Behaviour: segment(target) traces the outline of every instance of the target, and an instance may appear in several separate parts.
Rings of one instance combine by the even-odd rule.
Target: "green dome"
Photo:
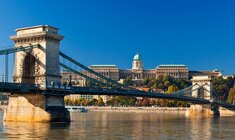
[[[134,59],[132,60],[137,61],[142,61],[142,60],[139,54],[137,53],[134,57]]]

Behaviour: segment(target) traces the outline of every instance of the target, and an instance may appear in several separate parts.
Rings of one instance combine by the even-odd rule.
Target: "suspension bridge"
[[[182,101],[186,101],[193,104],[222,106],[231,109],[235,109],[235,107],[226,103],[213,100],[211,91],[212,86],[210,78],[202,80],[193,79],[193,85],[187,88],[171,94],[155,93],[142,91],[119,83],[96,72],[59,50],[59,45],[63,37],[57,33],[58,29],[57,28],[45,25],[22,28],[16,30],[17,34],[10,37],[15,43],[15,47],[0,50],[0,55],[5,55],[5,78],[4,82],[0,82],[0,92],[4,92],[11,93],[7,110],[4,112],[4,121],[69,121],[70,117],[68,112],[64,107],[64,96],[72,94],[106,95],[113,96],[121,95],[122,96],[129,96],[153,98],[178,100]],[[92,87],[79,87],[61,84],[60,66],[61,67],[68,70],[96,84]],[[9,59],[8,61],[9,54],[14,54],[14,63],[13,82],[8,81],[8,67]],[[72,64],[95,76],[90,76],[85,74],[70,65]]]

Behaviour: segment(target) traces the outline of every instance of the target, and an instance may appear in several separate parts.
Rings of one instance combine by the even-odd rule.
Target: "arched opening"
[[[198,89],[198,98],[203,99],[204,99],[204,88],[202,87]]]
[[[35,83],[35,58],[31,53],[27,53],[24,59],[23,64],[22,79],[22,83]]]

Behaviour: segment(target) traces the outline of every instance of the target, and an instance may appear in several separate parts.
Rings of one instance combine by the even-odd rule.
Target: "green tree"
[[[149,78],[145,78],[143,82],[144,85],[148,85],[150,83],[150,79]]]
[[[164,84],[165,88],[167,88],[172,84],[168,81],[165,81]]]
[[[86,87],[94,87],[95,85],[95,83],[89,80],[86,80],[86,84],[85,82]]]
[[[234,103],[235,99],[235,85],[230,89],[227,101],[227,103],[232,104]]]
[[[219,77],[217,77],[212,80],[213,88],[213,94],[214,98],[219,99],[227,100],[229,90],[233,87],[235,80],[233,77],[229,77],[226,79],[225,79],[221,76]]]
[[[164,88],[164,84],[163,83],[159,83],[158,85],[158,89],[163,89]]]
[[[124,84],[129,85],[133,85],[132,77],[130,76],[129,76],[125,79],[124,80]]]
[[[108,100],[106,103],[107,106],[113,106],[114,104],[113,105],[113,100]]]
[[[99,98],[97,102],[97,106],[104,106],[106,104],[104,103],[102,98]]]
[[[94,106],[96,105],[97,101],[97,99],[96,98],[92,98],[88,103],[89,105]]]
[[[172,83],[174,78],[169,75],[164,75],[164,76],[162,80],[163,82],[168,81]]]

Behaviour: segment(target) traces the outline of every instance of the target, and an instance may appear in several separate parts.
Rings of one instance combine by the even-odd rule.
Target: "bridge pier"
[[[188,117],[209,117],[220,116],[219,108],[218,106],[213,104],[209,105],[192,104],[192,106],[191,104],[189,110],[188,108],[185,114]]]
[[[12,94],[9,98],[9,103],[7,108],[4,113],[4,121],[15,121],[22,122],[20,121],[35,122],[69,122],[70,120],[70,114],[64,106],[64,96],[54,96],[42,94]]]
[[[192,97],[201,99],[210,100],[212,99],[212,94],[213,96],[212,90],[212,86],[213,86],[211,81],[211,77],[209,76],[193,76],[192,83],[194,85],[192,89]],[[210,103],[212,104],[193,104],[189,106],[191,107],[187,110],[185,115],[188,116],[192,117],[197,116],[210,117],[214,116],[218,116],[220,115],[219,108],[216,104]]]
[[[39,25],[30,27],[20,28],[16,30],[16,35],[12,35],[10,38],[15,42],[15,48],[20,48],[35,45],[39,46],[30,50],[24,51],[16,52],[15,57],[13,77],[13,82],[18,83],[32,84],[43,85],[49,83],[60,83],[61,79],[59,63],[59,46],[60,42],[64,37],[58,34],[59,29],[51,26],[45,25]],[[64,95],[56,95],[52,93],[48,93],[46,88],[44,94],[32,93],[28,94],[14,93],[9,97],[9,104],[7,109],[4,114],[4,121],[35,121],[39,122],[56,121],[60,121],[65,122],[70,120],[69,112],[65,109],[64,104]]]

